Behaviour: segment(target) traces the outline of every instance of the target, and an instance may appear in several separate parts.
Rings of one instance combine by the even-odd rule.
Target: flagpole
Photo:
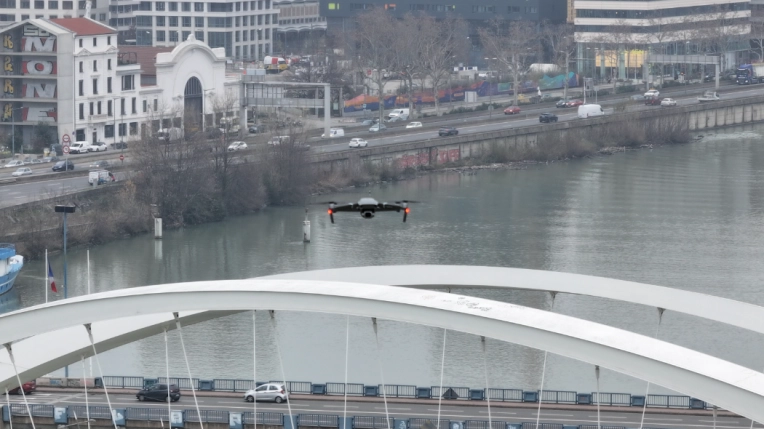
[[[48,303],[48,288],[50,287],[48,273],[49,270],[48,255],[47,249],[45,249],[45,268],[44,266],[45,274],[45,302]]]
[[[90,271],[90,267],[89,250],[88,248],[86,253],[87,255],[87,294],[89,295],[91,292]],[[92,357],[89,357],[90,376],[93,378],[93,376]]]

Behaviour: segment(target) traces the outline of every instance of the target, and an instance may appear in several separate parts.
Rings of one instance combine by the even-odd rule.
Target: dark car
[[[59,171],[74,170],[74,165],[72,161],[68,160],[64,161],[58,161],[52,168],[53,171]]]
[[[584,103],[582,100],[578,99],[573,99],[575,100],[571,100],[566,103],[566,107],[575,107],[583,105]]]
[[[542,113],[539,117],[539,122],[542,123],[556,122],[559,120],[558,119],[557,115],[550,113]]]
[[[567,104],[569,100],[565,99],[560,99],[556,104],[556,108],[564,108],[568,107]]]
[[[63,148],[61,144],[54,143],[56,144],[51,144],[50,147],[52,155],[62,156],[63,154]]]
[[[152,400],[166,402],[168,398],[168,384],[156,384],[150,385],[136,393],[136,398],[140,401]],[[172,402],[176,402],[180,399],[181,395],[180,391],[177,385],[171,384],[169,387],[169,397]]]
[[[664,98],[658,97],[649,97],[645,99],[645,105],[656,106],[660,106],[663,99]]]
[[[458,135],[458,130],[454,127],[441,127],[438,132],[439,136],[447,136]]]
[[[123,142],[115,142],[117,143],[112,143],[110,146],[115,149],[127,149],[128,146],[127,143]]]
[[[110,167],[110,163],[106,160],[97,160],[89,165],[89,168],[105,169]]]
[[[31,393],[36,390],[36,381],[35,382],[34,380],[23,383],[22,387],[23,389],[23,393],[26,395]],[[7,392],[10,394],[20,395],[22,390],[18,387],[13,388],[15,389],[11,389]]]

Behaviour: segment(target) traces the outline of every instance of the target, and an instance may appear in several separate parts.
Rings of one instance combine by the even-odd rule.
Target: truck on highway
[[[183,135],[182,129],[177,127],[172,127],[170,128],[162,128],[157,131],[156,136],[157,138],[166,142],[176,141],[182,139]]]
[[[740,66],[737,70],[736,79],[738,85],[757,83],[761,83],[764,82],[764,62],[759,64],[744,64]]]
[[[289,68],[289,64],[284,58],[280,57],[266,56],[264,59],[264,67],[267,73],[279,73]]]

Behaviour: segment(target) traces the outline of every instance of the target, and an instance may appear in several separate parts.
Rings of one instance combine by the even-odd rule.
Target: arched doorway
[[[202,131],[203,111],[203,91],[200,81],[195,77],[191,77],[186,84],[184,92],[184,135],[190,136]]]

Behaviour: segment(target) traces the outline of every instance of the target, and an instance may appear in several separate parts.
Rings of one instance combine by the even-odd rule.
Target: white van
[[[331,138],[338,137],[342,137],[345,135],[344,130],[343,128],[331,128],[330,130],[329,137]],[[322,138],[326,138],[327,137],[325,133],[324,132],[321,136]]]
[[[274,136],[268,141],[267,145],[278,145],[282,143],[282,142],[286,143],[290,140],[290,136]]]
[[[587,104],[578,106],[578,118],[584,119],[597,116],[604,116],[604,111],[601,106],[602,105],[596,104]]]
[[[391,111],[388,115],[388,118],[391,118],[400,116],[404,116],[408,117],[410,112],[408,108],[403,108],[401,109],[395,109]]]
[[[72,144],[70,148],[70,153],[73,154],[77,154],[86,153],[88,152],[90,147],[91,147],[90,143],[87,141],[77,141]]]

